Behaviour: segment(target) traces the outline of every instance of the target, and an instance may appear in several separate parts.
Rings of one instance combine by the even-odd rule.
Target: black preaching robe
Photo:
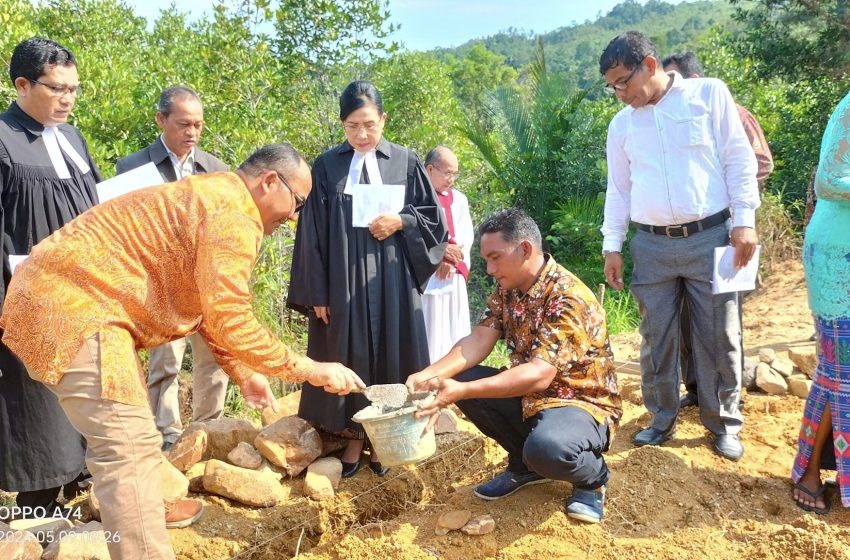
[[[403,383],[409,375],[430,364],[420,296],[430,277],[442,260],[448,240],[448,231],[434,190],[421,163],[412,151],[382,139],[375,151],[383,184],[406,185],[405,206],[400,213],[404,228],[383,241],[376,240],[366,228],[352,228],[352,197],[343,193],[354,151],[348,141],[327,151],[316,159],[312,169],[313,189],[299,217],[287,305],[309,316],[308,356],[317,361],[340,362],[355,371],[366,384]],[[298,415],[327,432],[342,432],[346,427],[358,434],[364,433],[361,425],[350,420],[355,413],[370,404],[364,396],[357,394],[340,397],[304,383]],[[329,325],[325,325],[312,311],[313,306],[329,306],[330,312]]]
[[[62,153],[72,178],[60,180],[52,165],[42,137],[43,126],[27,115],[13,102],[6,113],[0,114],[0,228],[2,235],[3,289],[0,299],[1,305],[11,277],[8,255],[28,255],[33,246],[97,203],[95,184],[101,180],[100,172],[91,157],[84,139],[74,127],[64,124],[58,128],[92,169],[83,176],[72,161]],[[75,479],[84,468],[85,443],[81,435],[70,425],[54,394],[41,383],[31,380],[24,366],[4,344],[0,343],[0,488],[9,491],[35,491],[61,486]]]

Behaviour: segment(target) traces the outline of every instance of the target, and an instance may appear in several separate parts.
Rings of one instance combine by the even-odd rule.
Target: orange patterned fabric
[[[532,287],[524,294],[517,290],[504,290],[498,285],[488,300],[488,306],[480,325],[501,331],[510,352],[510,366],[514,367],[538,358],[556,367],[557,373],[548,388],[543,391],[525,395],[522,400],[523,417],[527,419],[544,409],[572,405],[585,409],[601,424],[607,423],[613,431],[623,413],[603,309],[589,289],[575,276],[547,255],[547,261]]]
[[[147,395],[135,351],[186,336],[198,330],[207,341],[218,363],[237,383],[256,372],[300,382],[305,381],[313,362],[292,352],[257,321],[252,311],[249,279],[264,234],[259,212],[242,179],[234,173],[216,173],[189,177],[181,181],[137,191],[92,208],[34,247],[28,259],[19,265],[10,283],[0,324],[4,328],[3,341],[43,383],[57,384],[86,338],[98,334],[101,344],[102,398],[129,404],[147,405]]]

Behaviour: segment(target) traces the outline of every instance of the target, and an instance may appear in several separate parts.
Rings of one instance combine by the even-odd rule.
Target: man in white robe
[[[470,253],[474,239],[474,231],[467,196],[452,187],[458,176],[458,159],[451,149],[444,146],[437,146],[428,153],[425,162],[425,167],[443,209],[450,234],[449,243],[443,261],[430,279],[422,298],[422,305],[427,334],[430,360],[432,364],[448,353],[456,342],[470,333],[470,318],[467,289],[467,282],[471,264]]]

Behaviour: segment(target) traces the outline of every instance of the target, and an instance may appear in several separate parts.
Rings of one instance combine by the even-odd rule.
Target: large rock
[[[788,385],[784,378],[778,373],[771,369],[771,366],[763,362],[756,367],[756,385],[763,391],[772,395],[783,395],[787,393]]]
[[[246,442],[240,442],[228,455],[228,460],[234,465],[243,468],[254,470],[258,469],[262,466],[263,458],[252,445]]]
[[[749,389],[754,389],[757,387],[756,382],[756,368],[760,362],[749,358],[745,358],[742,373],[742,387]]]
[[[0,522],[0,559],[5,560],[39,560],[42,555],[42,548],[36,536],[26,531],[17,532],[12,530],[9,525]]]
[[[801,373],[800,375],[794,375],[788,378],[789,392],[794,395],[805,400],[807,398],[813,382]]]
[[[450,409],[444,408],[440,410],[439,415],[434,428],[436,434],[457,433],[459,421],[457,415]]]
[[[794,364],[789,359],[777,357],[769,366],[786,379],[794,373]]]
[[[796,366],[800,371],[807,375],[810,379],[814,377],[814,374],[817,367],[817,354],[814,346],[804,346],[806,347],[789,348],[788,353],[789,358]]]
[[[319,433],[322,440],[322,448],[321,457],[324,457],[338,451],[342,450],[346,448],[349,440],[329,433],[320,431]]]
[[[110,560],[107,544],[106,536],[100,523],[93,521],[75,528],[63,534],[61,540],[55,541],[46,548],[42,558],[46,560]]]
[[[166,458],[181,472],[185,472],[192,466],[199,462],[202,458],[207,449],[208,441],[208,435],[203,425],[199,423],[193,423],[188,426],[177,440],[165,454]]]
[[[262,430],[254,440],[254,446],[263,456],[273,464],[283,468],[289,476],[294,477],[301,473],[306,467],[322,454],[322,440],[318,432],[306,421],[296,416],[289,416],[280,419]]]
[[[775,351],[771,348],[767,347],[759,349],[759,360],[764,363],[771,364],[775,358]]]
[[[203,484],[203,477],[206,467],[206,462],[202,461],[192,466],[185,474],[185,475],[189,481],[189,491],[195,493],[201,493],[205,491]]]
[[[202,425],[208,436],[207,449],[203,456],[204,460],[211,459],[226,460],[228,454],[241,442],[252,443],[257,436],[259,430],[246,420],[227,418],[204,421]]]
[[[342,464],[339,459],[332,457],[327,457],[317,460],[308,466],[304,482],[303,491],[304,495],[312,499],[319,501],[332,499],[341,479],[342,469]]]
[[[233,466],[218,460],[209,460],[203,478],[203,484],[206,491],[237,501],[246,505],[257,507],[271,507],[279,504],[285,499],[279,479],[269,472],[251,470]]]
[[[163,456],[160,467],[163,501],[170,502],[178,500],[187,496],[189,485],[189,480],[184,474],[175,467]]]
[[[300,402],[301,391],[299,390],[276,399],[278,410],[274,411],[271,407],[267,407],[262,411],[261,422],[264,427],[274,423],[281,418],[287,416],[297,415]]]

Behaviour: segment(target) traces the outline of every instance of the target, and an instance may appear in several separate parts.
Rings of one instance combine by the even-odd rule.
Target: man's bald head
[[[433,186],[438,193],[444,192],[451,188],[458,176],[458,160],[454,152],[446,146],[441,145],[430,150],[425,159],[425,167]]]

